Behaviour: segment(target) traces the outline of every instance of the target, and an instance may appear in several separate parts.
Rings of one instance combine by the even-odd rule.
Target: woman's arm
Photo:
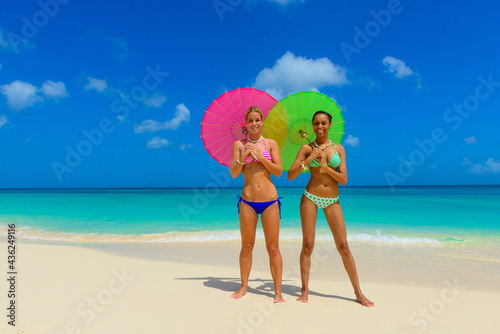
[[[279,148],[278,144],[274,140],[270,139],[263,139],[267,141],[270,155],[271,155],[272,161],[270,161],[263,156],[262,153],[255,151],[254,154],[259,156],[257,157],[263,165],[269,172],[277,177],[280,177],[283,171]]]
[[[243,163],[249,153],[248,151],[241,153],[243,154],[240,153],[242,148],[243,148],[243,144],[238,140],[233,144],[232,151],[231,161],[229,170],[232,177],[234,178],[238,177],[241,173],[244,166],[240,164],[236,161],[239,159],[239,161]]]
[[[311,161],[316,157],[316,151],[311,149],[312,148],[308,145],[303,145],[298,152],[295,160],[292,165],[288,171],[288,180],[290,181],[296,178],[303,170],[302,166],[301,165],[301,161],[304,161],[304,166],[308,166]]]
[[[346,162],[345,149],[341,145],[337,145],[339,149],[337,151],[339,154],[341,161],[340,165],[338,167],[338,171],[337,171],[326,164],[326,159],[322,158],[320,162],[320,173],[326,173],[336,181],[340,183],[345,186],[347,182],[347,175]]]

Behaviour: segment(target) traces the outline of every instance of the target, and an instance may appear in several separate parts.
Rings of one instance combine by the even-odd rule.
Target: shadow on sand
[[[212,288],[231,293],[236,291],[241,287],[240,278],[222,277],[216,277],[208,276],[206,277],[197,277],[175,278],[177,280],[184,280],[203,281],[203,285],[207,287]],[[249,280],[249,285],[256,285],[254,283],[262,283],[256,287],[248,287],[248,293],[251,293],[274,298],[274,284],[272,280],[258,278]],[[282,289],[282,293],[290,295],[295,297],[299,297],[302,289],[298,286],[286,284],[287,280],[283,280]],[[319,293],[311,290],[308,295],[314,296],[344,300],[358,303],[356,299],[344,297],[336,295],[331,295]]]

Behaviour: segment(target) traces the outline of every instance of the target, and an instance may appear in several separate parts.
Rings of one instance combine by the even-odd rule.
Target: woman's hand
[[[308,166],[314,159],[318,158],[319,159],[322,155],[322,151],[318,148],[313,148],[311,152],[307,158],[306,157],[305,162]]]
[[[249,155],[247,154],[251,154],[254,160],[258,160],[257,159],[259,152],[257,152],[256,145],[252,143],[247,143],[241,155],[241,157],[247,159],[245,158]]]
[[[317,148],[314,148],[314,151],[316,155],[319,158],[317,159],[321,159],[323,156],[323,151],[319,148],[315,147]]]
[[[319,161],[320,167],[320,173],[326,173],[332,178],[339,183],[346,186],[347,180],[346,157],[345,153],[345,149],[340,145],[336,145],[335,149],[338,153],[340,157],[341,161],[340,165],[335,169],[328,166],[326,159],[326,155],[324,155],[323,159]]]
[[[322,173],[327,173],[327,168],[328,168],[326,160],[326,155],[321,155],[318,159],[320,169],[319,172]],[[318,148],[315,149],[319,150]]]

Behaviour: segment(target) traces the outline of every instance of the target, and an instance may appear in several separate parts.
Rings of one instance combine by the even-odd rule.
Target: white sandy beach
[[[22,241],[18,243],[18,273],[16,309],[16,327],[9,326],[5,315],[0,326],[0,333],[230,333],[481,333],[498,333],[498,308],[500,272],[497,253],[488,258],[460,251],[437,248],[433,252],[415,247],[382,247],[372,244],[350,244],[357,263],[363,291],[377,305],[373,308],[366,308],[355,302],[353,292],[338,255],[320,243],[316,248],[310,283],[311,292],[309,304],[295,302],[301,287],[297,272],[298,259],[297,244],[283,243],[284,271],[283,292],[287,303],[278,305],[272,303],[272,284],[263,243],[260,239],[256,245],[249,293],[238,301],[229,297],[239,286],[238,242],[222,242],[163,244],[96,244],[92,245],[47,243]],[[8,305],[6,280],[2,279],[1,291],[3,310]],[[6,248],[5,238],[1,238],[2,248]]]

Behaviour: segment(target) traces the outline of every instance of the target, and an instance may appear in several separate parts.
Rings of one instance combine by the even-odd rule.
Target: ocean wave
[[[17,238],[22,239],[51,241],[72,242],[135,242],[158,243],[181,242],[233,241],[240,240],[240,230],[201,231],[193,232],[173,232],[135,235],[115,234],[79,233],[45,231],[28,228],[19,228],[16,232]],[[374,233],[350,233],[347,238],[350,242],[373,243],[392,245],[439,245],[445,242],[461,242],[466,240],[452,237],[440,239],[425,237],[400,236],[389,234],[384,234],[378,230]],[[302,234],[300,229],[282,229],[280,232],[280,240],[285,241],[302,241]],[[318,230],[316,236],[316,240],[332,240],[332,236],[330,230]],[[263,232],[258,230],[256,234],[256,239],[263,240],[264,238]],[[0,230],[0,236],[7,236],[7,231],[3,226]]]
[[[186,232],[173,232],[149,234],[130,235],[124,234],[113,234],[81,233],[58,232],[29,229],[22,228],[16,231],[16,235],[18,239],[38,240],[47,241],[76,242],[146,242],[150,243],[163,242],[187,242],[218,241],[239,240],[240,235],[238,230],[218,231]],[[0,236],[6,236],[8,231],[0,228]]]
[[[416,237],[398,236],[390,234],[383,234],[378,229],[374,234],[366,233],[351,233],[347,235],[347,240],[351,242],[376,243],[385,244],[411,244],[415,245],[419,244],[432,245],[438,245],[442,243],[438,239],[423,237]],[[283,240],[296,240],[294,239],[302,240],[302,236],[301,231],[296,232],[284,230],[280,234],[280,239]],[[316,240],[324,241],[333,239],[331,232],[328,230],[316,231]]]
[[[359,233],[354,233],[348,236],[348,241],[363,242],[379,243],[388,244],[417,244],[434,245],[438,245],[442,243],[437,239],[426,237],[415,237],[397,236],[389,234],[383,234],[377,230],[375,234]]]

